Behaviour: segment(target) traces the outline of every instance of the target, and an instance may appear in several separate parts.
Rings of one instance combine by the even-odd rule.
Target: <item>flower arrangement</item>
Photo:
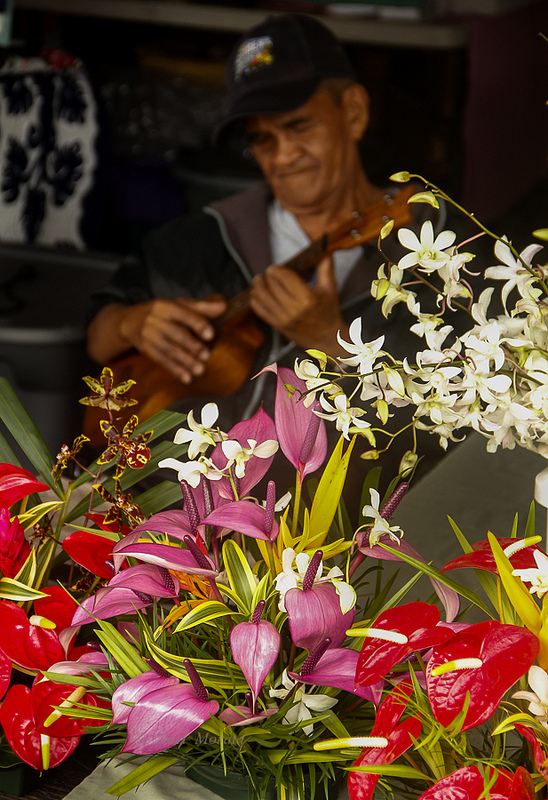
[[[350,343],[340,339],[349,356],[334,362],[313,351],[292,370],[271,366],[277,389],[273,419],[263,410],[225,432],[218,427],[214,403],[185,419],[164,413],[143,429],[134,417],[119,433],[115,415],[130,386],[115,387],[107,370],[99,383],[88,380],[95,395],[85,402],[105,407],[106,451],[65,488],[59,472],[77,460],[81,439],[61,452],[53,473],[30,422],[12,399],[11,422],[44,484],[14,465],[0,473],[2,571],[0,615],[3,699],[0,718],[9,747],[38,770],[60,762],[86,730],[109,748],[101,757],[134,760],[136,768],[107,791],[121,796],[177,762],[192,770],[207,764],[247,778],[251,796],[305,799],[347,780],[351,800],[399,796],[428,800],[449,797],[527,800],[546,794],[548,739],[548,557],[533,534],[533,514],[522,539],[514,531],[471,545],[456,528],[463,554],[438,570],[427,562],[390,518],[409,484],[419,453],[410,451],[382,499],[372,470],[365,478],[365,500],[357,529],[353,529],[341,497],[352,451],[364,436],[374,458],[392,405],[408,405],[415,409],[411,425],[435,432],[443,446],[468,427],[480,431],[492,449],[520,444],[546,454],[545,358],[546,269],[533,263],[537,248],[516,254],[508,241],[496,239],[495,252],[503,264],[486,270],[486,278],[503,279],[502,314],[488,318],[489,288],[475,301],[470,283],[460,276],[472,258],[454,246],[455,236],[448,230],[435,238],[427,223],[419,237],[403,229],[398,236],[409,253],[398,263],[381,268],[374,290],[386,313],[402,301],[417,320],[411,329],[425,338],[427,348],[401,363],[383,349],[383,341],[362,342],[359,321],[350,326]],[[126,490],[158,465],[176,470],[178,481],[152,488],[134,501]],[[279,498],[270,475],[275,458],[296,474],[292,493]],[[394,560],[412,565],[417,574],[396,592],[386,564]],[[471,329],[444,344],[452,332],[444,317],[456,309],[470,316]],[[440,311],[421,312],[418,284],[434,287]],[[480,587],[474,593],[452,577],[453,569],[475,569]],[[32,687],[8,686],[10,665],[33,673]],[[86,573],[52,585],[56,567],[68,561]],[[428,602],[410,598],[420,577],[430,578],[435,594]],[[40,523],[45,532],[28,550],[19,528]],[[441,190],[429,186],[413,200],[437,204]],[[333,421],[342,436],[328,453],[326,423]],[[175,428],[174,442],[148,447],[155,436]],[[71,508],[70,498],[87,482],[93,491]],[[30,496],[46,489],[59,495],[33,504]],[[483,618],[469,624],[462,598]],[[5,464],[16,465],[15,455],[0,441]],[[375,429],[364,408],[370,404],[381,425]],[[71,607],[56,617],[48,602]],[[2,492],[2,473],[18,493]],[[512,289],[520,295],[513,308],[508,303]],[[49,520],[59,514],[55,533]]]

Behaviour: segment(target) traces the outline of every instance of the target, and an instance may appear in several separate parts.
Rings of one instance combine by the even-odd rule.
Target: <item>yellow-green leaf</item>
[[[532,232],[534,236],[538,238],[543,240],[548,241],[548,228],[540,228],[542,229],[537,229]]]
[[[96,620],[100,628],[96,633],[108,652],[131,678],[149,671],[149,667],[141,656],[117,630],[111,623],[101,620]]]
[[[325,468],[315,493],[310,515],[310,529],[313,534],[322,531],[326,531],[330,527],[339,504],[351,454],[355,441],[354,436],[343,455],[343,437],[340,437]]]
[[[512,574],[513,570],[511,563],[504,553],[493,533],[488,532],[487,536],[496,562],[498,572],[509,599],[525,626],[535,635],[539,634],[541,625],[539,608],[521,580]]]
[[[404,183],[409,181],[412,175],[407,171],[401,171],[396,173],[395,173],[390,176],[390,180],[395,182]]]
[[[176,633],[183,631],[198,625],[213,621],[213,620],[224,616],[235,615],[233,610],[229,609],[226,605],[215,600],[202,603],[189,611],[178,623],[174,631]]]
[[[33,589],[14,579],[3,576],[0,580],[0,599],[9,600],[13,602],[22,602],[31,601],[46,596],[43,592]]]
[[[238,597],[238,604],[243,614],[251,614],[253,611],[252,605],[255,590],[257,585],[257,581],[250,567],[247,559],[240,547],[233,540],[228,539],[223,546],[223,560],[231,588]]]
[[[410,203],[427,203],[435,208],[439,208],[439,201],[432,192],[426,191],[418,192],[409,198],[408,201]]]

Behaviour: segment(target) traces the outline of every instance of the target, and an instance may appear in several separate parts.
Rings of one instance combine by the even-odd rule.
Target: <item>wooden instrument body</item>
[[[205,371],[189,384],[183,384],[166,370],[145,356],[135,351],[125,354],[109,365],[113,372],[115,385],[130,379],[136,382],[127,395],[139,401],[136,405],[125,407],[114,413],[114,421],[119,430],[134,412],[141,422],[186,397],[208,396],[219,397],[230,395],[238,391],[250,374],[258,349],[264,341],[264,331],[249,309],[249,288],[229,301],[227,312],[217,321],[219,332]],[[411,213],[406,201],[416,189],[408,187],[389,200],[382,201],[361,212],[335,230],[321,237],[283,266],[304,272],[328,254],[340,249],[349,249],[376,239],[389,218],[393,220],[396,228],[411,222]],[[86,406],[83,431],[95,448],[102,449],[106,444],[99,429],[99,421],[105,418],[106,410]]]

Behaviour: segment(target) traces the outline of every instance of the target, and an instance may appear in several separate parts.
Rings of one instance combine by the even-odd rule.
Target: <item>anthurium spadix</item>
[[[275,662],[279,652],[281,638],[277,629],[271,622],[261,619],[265,604],[264,599],[257,604],[250,622],[237,623],[233,628],[230,635],[230,644],[234,660],[241,668],[252,692],[253,708],[255,708],[257,698],[265,679]]]
[[[538,639],[528,630],[519,626],[502,624],[494,619],[470,626],[456,634],[448,641],[435,647],[428,662],[426,675],[428,695],[434,717],[442,725],[449,727],[469,703],[461,730],[467,730],[485,722],[498,707],[503,696],[527,671],[536,658],[539,648]]]

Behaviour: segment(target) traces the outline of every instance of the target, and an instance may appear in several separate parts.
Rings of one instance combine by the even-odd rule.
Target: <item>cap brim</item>
[[[235,124],[253,116],[259,116],[283,113],[295,110],[306,103],[317,89],[322,79],[320,76],[299,81],[293,81],[282,86],[278,85],[269,89],[251,92],[238,100],[232,107],[225,118],[217,125],[212,134],[212,143],[217,146],[222,140],[226,138],[230,130]]]

